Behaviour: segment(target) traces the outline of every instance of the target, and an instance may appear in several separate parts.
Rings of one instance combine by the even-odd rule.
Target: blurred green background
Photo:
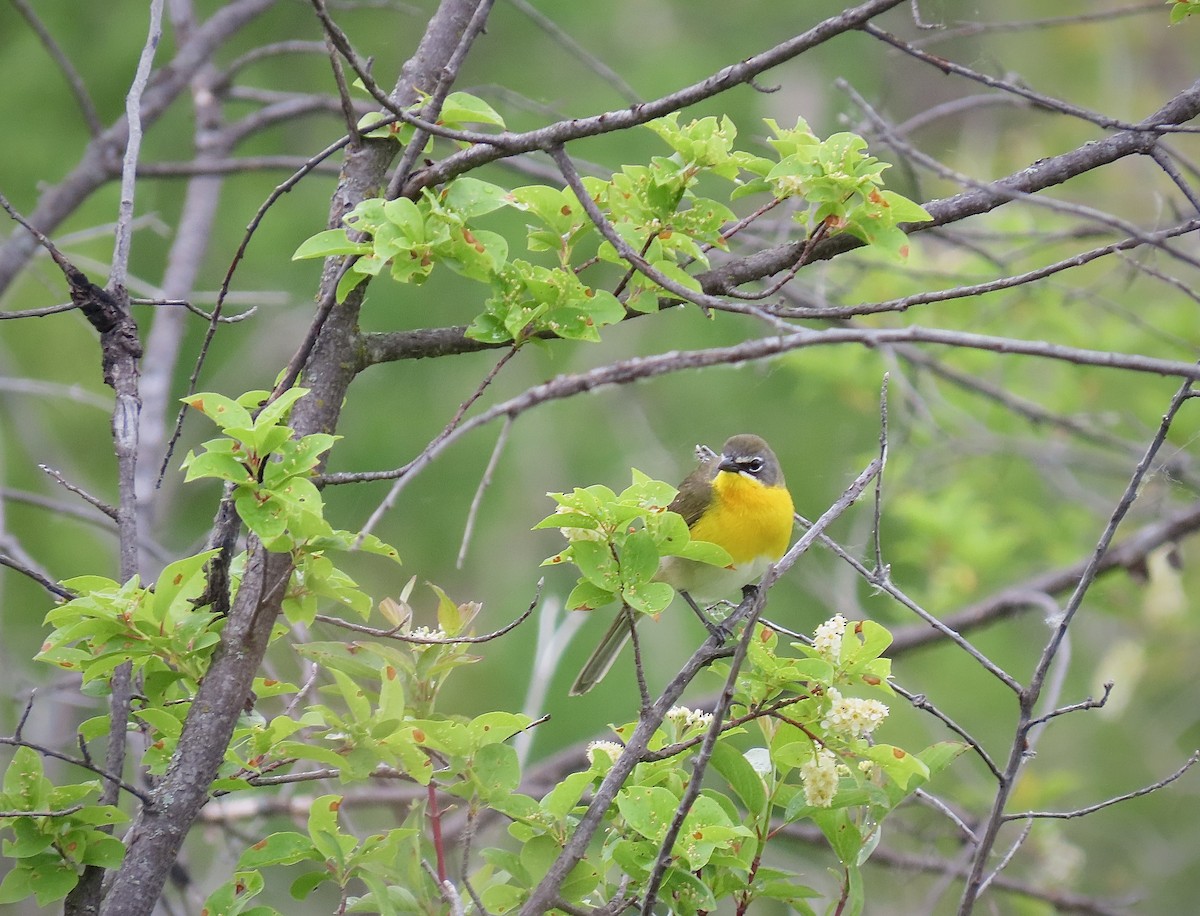
[[[477,627],[490,631],[521,613],[546,573],[539,614],[453,680],[441,706],[468,714],[498,707],[552,716],[531,735],[530,766],[636,715],[636,691],[627,660],[590,696],[567,699],[566,686],[609,620],[587,620],[567,647],[551,642],[572,577],[537,565],[561,546],[554,533],[529,529],[554,508],[545,493],[598,482],[623,488],[633,467],[675,483],[692,467],[692,445],[756,431],[775,445],[800,513],[815,519],[877,451],[881,379],[890,371],[890,446],[881,543],[896,583],[938,616],[1089,553],[1177,384],[1172,380],[980,352],[923,351],[949,367],[1078,423],[1111,444],[1096,444],[950,384],[891,350],[812,348],[770,362],[675,375],[549,404],[516,420],[482,501],[463,564],[456,563],[469,509],[501,428],[470,435],[407,486],[375,532],[400,549],[404,569],[356,556],[348,566],[372,595],[397,595],[409,575],[485,605]],[[1174,771],[1198,745],[1193,547],[1183,544],[1181,574],[1165,561],[1145,580],[1115,572],[1095,586],[1073,627],[1063,704],[1117,683],[1107,709],[1058,718],[1046,732],[1010,808],[1067,810],[1137,789]],[[56,577],[116,573],[114,532],[30,503],[31,495],[69,501],[36,467],[45,462],[102,499],[116,499],[107,405],[94,332],[77,313],[0,324],[0,534]],[[762,151],[762,118],[807,119],[816,134],[867,129],[842,80],[894,124],[970,96],[990,94],[913,128],[907,139],[953,169],[986,182],[1105,134],[1090,123],[996,100],[986,89],[900,55],[863,33],[850,33],[765,75],[766,93],[739,87],[685,115],[729,114],[748,149]],[[907,3],[879,21],[937,54],[1119,119],[1140,120],[1196,79],[1198,22],[1167,28],[1167,6],[1019,1],[986,4],[942,0],[919,8],[941,31],[915,31]],[[1135,267],[1137,259],[1196,289],[1196,268],[1154,253],[1106,259],[1029,287],[871,320],[872,325],[915,323],[1189,360],[1197,355],[1197,302],[1183,290]],[[1188,913],[1200,888],[1200,782],[1191,774],[1166,790],[1081,819],[1039,823],[1009,869],[1015,878],[1156,913]],[[628,0],[600,5],[544,2],[532,4],[645,100],[667,93],[800,32],[844,4]],[[1020,272],[1122,236],[1033,205],[1012,205],[942,234],[922,233],[902,266],[860,254],[804,269],[796,285],[838,304],[877,300]],[[334,175],[311,175],[270,210],[234,280],[235,301],[258,301],[255,317],[220,330],[199,386],[231,395],[269,385],[297,346],[310,317],[319,264],[289,261],[298,243],[324,226]],[[632,99],[516,4],[500,0],[457,85],[488,100],[514,130],[627,105]],[[345,407],[330,470],[397,468],[422,450],[495,363],[498,352],[376,366],[355,381]],[[62,79],[13,7],[0,6],[0,190],[22,213],[75,166],[88,135]],[[501,373],[484,401],[492,403],[551,377],[641,354],[725,344],[766,333],[754,319],[682,308],[606,330],[603,343],[527,347]],[[29,580],[0,568],[0,731],[10,735],[31,688],[40,692],[28,736],[70,746],[73,725],[97,707],[29,658],[40,646],[48,597]],[[144,4],[44,0],[36,9],[82,75],[105,123],[119,114],[144,36]],[[896,678],[970,730],[998,758],[1007,757],[1016,700],[962,652],[937,646],[898,658]],[[837,611],[898,627],[914,623],[911,613],[873,592],[827,552],[807,555],[772,594],[767,616],[806,632]],[[1149,230],[1186,219],[1186,202],[1150,161],[1124,161],[1055,189],[1054,196],[1107,211]],[[421,289],[375,283],[363,313],[364,328],[380,331],[467,323],[481,307],[480,289],[442,271]],[[334,7],[335,16],[386,86],[417,42],[432,2]],[[214,485],[181,486],[179,459],[212,431],[193,416],[157,501],[152,536],[167,557],[200,547],[219,496]],[[140,181],[131,288],[143,296],[160,283],[186,185],[180,178]],[[248,221],[285,172],[265,171],[227,177],[195,300],[209,306]],[[100,279],[110,251],[118,188],[107,185],[53,235],[69,256]],[[958,896],[935,876],[880,867],[870,874],[868,913],[946,912]],[[1028,613],[970,637],[1021,682],[1027,678],[1049,630]],[[296,119],[250,138],[237,154],[309,156],[341,135],[335,114]],[[219,65],[267,41],[321,38],[308,4],[282,1],[219,53]],[[330,92],[329,61],[317,54],[264,59],[243,78],[270,91]],[[702,636],[690,614],[669,614],[644,632],[654,649],[650,688],[663,685]],[[569,152],[601,173],[664,151],[654,134],[641,130],[573,144]],[[982,765],[967,755],[930,789],[969,817],[984,813],[994,787]],[[0,301],[6,311],[52,305],[67,298],[58,270],[40,256]],[[956,850],[946,822],[921,813],[884,835],[885,847],[930,857]],[[146,135],[144,161],[184,161],[193,154],[189,107],[180,103]],[[869,136],[893,188],[920,201],[954,194],[957,185],[913,167]],[[358,528],[387,494],[387,483],[331,488],[326,497],[335,526]],[[1195,499],[1190,488],[1160,471],[1146,484],[1124,532]],[[939,723],[896,704],[881,739],[913,748],[949,737]],[[838,522],[835,536],[853,552],[870,557],[871,509],[863,505]],[[1184,408],[1164,456],[1186,468],[1198,426],[1194,408]],[[238,843],[208,830],[211,849],[192,849],[197,874],[236,855]],[[205,327],[189,321],[171,397],[181,396]],[[831,887],[824,852],[790,846],[818,886]],[[1048,15],[1067,18],[1121,9],[1128,14],[1025,28],[999,27]],[[478,176],[513,187],[533,180],[497,164]],[[994,912],[1043,912],[1042,905],[1001,894]],[[231,121],[256,109],[245,99],[226,106]],[[1173,144],[1195,163],[1197,144],[1182,134]],[[434,595],[418,588],[414,604],[432,615]],[[717,688],[712,675],[693,686],[693,699]],[[1176,247],[1196,258],[1200,251],[1186,236]],[[198,1],[201,16],[223,4]]]

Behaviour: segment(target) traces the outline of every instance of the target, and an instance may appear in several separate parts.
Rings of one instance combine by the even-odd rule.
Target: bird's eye
[[[752,474],[758,474],[763,470],[764,462],[762,458],[756,457],[746,461],[746,469]]]

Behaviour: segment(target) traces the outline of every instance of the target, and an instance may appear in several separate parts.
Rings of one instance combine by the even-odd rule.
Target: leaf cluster
[[[94,780],[74,784],[54,785],[44,774],[41,757],[30,747],[18,747],[5,774],[0,799],[0,829],[11,832],[13,837],[4,839],[0,852],[11,861],[9,870],[0,884],[0,904],[12,904],[31,898],[43,907],[66,896],[75,885],[84,866],[114,868],[120,864],[125,851],[122,842],[99,829],[127,821],[128,817],[115,806],[87,804],[85,800],[99,793],[99,782]]]
[[[343,219],[349,228],[325,229],[302,243],[293,258],[349,256],[336,293],[339,301],[366,279],[386,273],[398,282],[420,284],[441,264],[491,288],[491,294],[469,327],[468,336],[490,344],[518,343],[542,334],[598,342],[600,328],[621,321],[629,313],[655,311],[661,300],[679,298],[652,278],[662,277],[699,294],[700,284],[687,268],[709,266],[708,251],[725,249],[736,216],[726,203],[698,194],[698,184],[709,175],[732,186],[729,201],[752,195],[769,197],[764,210],[786,199],[803,201],[793,217],[809,232],[846,233],[891,256],[905,256],[908,242],[900,223],[928,220],[921,206],[881,186],[885,164],[865,153],[866,141],[851,133],[839,133],[820,141],[802,120],[787,130],[768,120],[778,160],[735,149],[736,127],[729,118],[708,117],[681,124],[677,112],[646,125],[672,149],[671,155],[653,157],[647,164],[627,165],[607,179],[584,177],[581,184],[613,231],[649,268],[634,270],[590,218],[573,189],[534,185],[508,190],[468,175],[453,179],[437,192],[425,188],[416,200],[371,198],[361,202]],[[505,206],[528,215],[526,250],[543,261],[512,257],[506,237],[476,225],[476,221]],[[614,294],[583,278],[605,262],[626,273]]]
[[[683,517],[667,508],[677,492],[670,485],[634,470],[632,485],[619,494],[600,484],[576,489],[570,493],[549,493],[558,504],[558,509],[534,528],[558,528],[568,540],[568,547],[543,561],[543,565],[574,564],[582,573],[566,604],[573,610],[591,610],[619,600],[641,613],[659,614],[674,598],[674,589],[666,583],[653,581],[662,557],[673,556],[724,567],[732,562],[727,552],[717,545],[692,539]]]

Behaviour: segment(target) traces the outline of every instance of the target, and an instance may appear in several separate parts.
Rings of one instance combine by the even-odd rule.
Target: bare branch
[[[823,21],[811,29],[768,50],[726,67],[710,77],[661,98],[620,110],[564,121],[522,134],[505,134],[490,138],[413,175],[403,189],[403,196],[413,196],[422,188],[440,184],[452,177],[497,159],[537,149],[548,150],[571,141],[636,126],[707,99],[738,85],[747,84],[762,73],[844,33],[859,28],[872,18],[900,4],[904,0],[869,0]]]
[[[136,787],[122,780],[119,775],[108,771],[93,764],[88,760],[72,757],[40,744],[15,736],[10,737],[0,736],[0,745],[29,748],[44,756],[54,758],[89,771],[101,777],[106,783],[126,792],[144,804],[151,804],[151,799],[147,794]]]
[[[232,0],[216,12],[181,43],[169,65],[156,71],[160,76],[148,86],[139,109],[143,128],[157,121],[188,83],[197,70],[209,62],[215,50],[250,21],[275,4],[278,0]],[[29,222],[45,233],[51,233],[97,189],[120,174],[118,164],[128,138],[128,123],[123,117],[92,140],[76,165],[61,182],[43,191],[37,205],[29,216]],[[33,244],[27,236],[15,235],[0,245],[0,292],[7,288],[33,251]]]
[[[1006,822],[1041,819],[1072,819],[1086,816],[1114,805],[1158,791],[1180,778],[1200,760],[1200,751],[1195,751],[1184,764],[1171,774],[1151,784],[1134,791],[1085,807],[1068,811],[1029,811],[1005,815],[1002,819]]]
[[[9,0],[38,37],[65,78],[88,127],[89,132],[94,138],[100,134],[103,127],[94,103],[81,76],[75,68],[69,57],[62,49],[34,11],[25,0]]]
[[[911,56],[948,74],[953,73],[995,89],[1018,96],[1046,110],[1069,115],[1105,128],[1132,131],[1154,130],[1186,132],[1195,132],[1197,129],[1174,125],[1167,127],[1155,128],[1145,124],[1137,124],[1107,117],[1005,80],[989,76],[944,58],[929,54],[871,23],[862,26],[862,31]]]
[[[497,465],[506,445],[512,424],[511,419],[502,427],[469,508],[459,551],[456,561],[457,568],[461,569],[465,562],[479,509],[482,503],[484,494],[492,482]]]
[[[387,629],[375,628],[350,622],[343,619],[322,614],[315,615],[315,619],[350,631],[382,638],[388,638],[417,645],[438,645],[479,644],[492,641],[512,631],[530,617],[540,601],[541,588],[544,580],[538,580],[537,592],[526,610],[514,620],[497,630],[481,636],[449,637],[439,637],[419,636],[403,631],[398,627]]]
[[[561,46],[576,60],[580,61],[603,79],[630,104],[636,104],[642,101],[642,97],[627,83],[621,75],[591,53],[550,18],[525,0],[509,0],[510,4],[515,7]]]
[[[1042,604],[1036,596],[1065,592],[1075,587],[1087,567],[1087,560],[1071,566],[1043,573],[944,617],[943,622],[955,632],[970,631]],[[1102,556],[1095,570],[1097,576],[1119,569],[1130,569],[1144,563],[1146,556],[1156,549],[1200,530],[1200,503],[1195,503],[1139,530],[1113,546]],[[900,654],[942,639],[943,635],[925,626],[895,628],[890,654]]]
[[[151,0],[149,11],[149,33],[141,54],[132,84],[126,97],[127,136],[121,174],[121,192],[111,271],[108,286],[111,291],[123,290],[126,285],[131,240],[137,164],[139,158],[142,138],[142,99],[150,78],[154,56],[162,34],[161,27],[163,0]]]
[[[118,513],[117,509],[93,496],[81,488],[70,482],[58,471],[43,464],[39,464],[39,469],[56,481],[67,490],[82,498],[86,502],[102,512],[114,521],[118,521]]]
[[[1020,714],[1003,779],[995,795],[988,818],[984,821],[978,844],[974,851],[972,864],[959,905],[960,916],[968,916],[986,884],[985,871],[1004,817],[1004,810],[1017,778],[1031,751],[1031,731],[1035,728],[1033,710],[1051,668],[1066,637],[1068,628],[1090,587],[1099,573],[1102,559],[1107,552],[1117,529],[1138,495],[1142,482],[1158,451],[1164,443],[1177,412],[1192,397],[1194,381],[1189,379],[1181,386],[1172,399],[1156,433],[1134,471],[1075,587],[1053,627],[1050,638],[1042,652],[1028,685],[1020,695]]]
[[[1034,194],[1072,178],[1131,155],[1147,154],[1158,143],[1155,131],[1193,119],[1200,113],[1200,81],[1196,81],[1139,124],[1141,129],[1120,132],[1062,154],[1041,159],[1028,167],[999,180],[977,185],[952,197],[927,202],[923,205],[933,219],[905,227],[910,234],[930,230],[996,209],[1018,197]],[[713,295],[730,294],[741,284],[755,281],[787,269],[799,255],[804,242],[792,242],[734,260],[697,276],[705,291]],[[819,245],[813,253],[812,260],[824,260],[861,246],[860,241],[840,233]]]
[[[732,346],[693,351],[678,351],[622,361],[581,374],[561,376],[530,389],[475,416],[402,467],[386,471],[327,474],[319,478],[325,484],[340,484],[399,478],[420,471],[449,444],[471,431],[502,416],[514,417],[542,403],[569,397],[610,385],[622,385],[680,371],[764,359],[808,347],[852,343],[874,346],[898,343],[928,343],[1059,360],[1079,365],[1090,365],[1192,379],[1200,378],[1200,367],[1193,363],[1102,351],[1088,350],[1038,341],[1028,341],[953,331],[910,326],[899,328],[834,328],[823,331],[798,330],[794,333],[752,340]]]
[[[0,566],[5,566],[31,579],[53,595],[68,600],[76,597],[72,592],[60,586],[46,575],[27,564],[21,562],[5,553],[0,553]]]

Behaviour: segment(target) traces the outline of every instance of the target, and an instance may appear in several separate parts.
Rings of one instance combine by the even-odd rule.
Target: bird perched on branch
[[[712,626],[696,602],[714,602],[757,580],[770,564],[781,558],[787,549],[793,527],[794,506],[778,461],[770,446],[759,436],[744,434],[728,438],[719,455],[706,448],[698,448],[700,464],[682,483],[668,509],[684,517],[692,539],[714,543],[727,551],[733,562],[725,568],[672,555],[662,559],[654,579],[674,587],[708,626]],[[624,606],[584,666],[570,690],[571,695],[581,695],[592,689],[607,673],[630,635],[638,617],[628,606]]]

